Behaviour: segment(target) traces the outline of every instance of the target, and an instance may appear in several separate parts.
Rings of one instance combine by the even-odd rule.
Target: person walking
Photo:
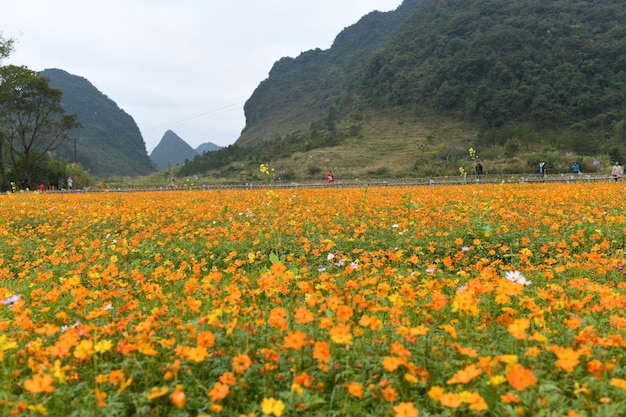
[[[480,161],[478,161],[475,168],[477,176],[480,177],[483,173],[483,167]]]
[[[543,176],[544,177],[546,177],[547,173],[546,169],[546,165],[545,162],[540,162],[539,167],[539,174]]]
[[[622,168],[617,160],[614,164],[611,174],[611,177],[617,182],[622,177],[623,173]]]
[[[73,182],[73,180],[71,176],[69,177],[68,177],[67,181],[67,185],[69,190],[72,190]]]

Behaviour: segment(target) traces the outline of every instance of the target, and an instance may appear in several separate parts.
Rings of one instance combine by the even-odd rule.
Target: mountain
[[[154,164],[156,164],[159,169],[164,169],[184,163],[187,160],[193,160],[199,153],[171,130],[167,130],[159,143],[154,149],[150,155],[150,158]]]
[[[373,11],[360,19],[357,23],[341,31],[336,37],[330,49],[326,50],[317,49],[304,52],[296,58],[284,57],[278,60],[272,68],[267,79],[261,82],[244,105],[246,125],[236,143],[241,146],[281,136],[300,129],[308,128],[310,123],[326,115],[340,94],[347,78],[368,55],[385,44],[399,29],[413,13],[421,0],[405,0],[396,10],[388,12]]]
[[[195,149],[198,154],[201,154],[205,152],[212,152],[221,149],[221,147],[211,142],[207,142],[200,145]]]
[[[46,69],[40,74],[48,79],[51,87],[60,89],[63,93],[61,102],[67,114],[75,114],[83,127],[72,134],[75,140],[64,144],[55,151],[58,156],[70,162],[79,161],[82,166],[96,176],[100,177],[123,176],[138,176],[147,174],[156,170],[148,157],[145,145],[139,129],[131,116],[118,107],[115,103],[84,78],[71,74],[59,69]]]
[[[606,139],[612,137],[614,127],[626,116],[626,24],[626,3],[618,0],[571,0],[567,2],[538,0],[425,0],[392,40],[362,63],[358,71],[352,73],[342,100],[353,108],[365,106],[372,109],[407,108],[431,109],[481,124],[484,139],[490,139],[500,131],[502,140],[517,135],[522,140],[530,140],[528,132],[570,131],[571,138],[555,142],[554,146],[581,152],[596,152]]]
[[[570,172],[573,162],[584,158],[622,160],[626,157],[626,24],[626,2],[615,0],[584,0],[556,1],[532,0],[405,0],[398,9],[386,13],[372,12],[341,32],[329,50],[312,49],[294,58],[279,59],[245,104],[246,126],[235,144],[185,164],[180,172],[201,173],[210,170],[216,175],[241,172],[242,166],[255,173],[255,165],[269,162],[283,170],[281,178],[311,178],[328,169],[345,171],[347,176],[414,175],[458,175],[459,167],[472,162],[467,150],[474,147],[489,173],[535,172],[539,160],[548,163],[555,172]],[[595,165],[589,164],[584,171],[596,170]]]

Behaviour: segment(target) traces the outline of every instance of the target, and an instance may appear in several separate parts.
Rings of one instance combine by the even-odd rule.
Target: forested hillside
[[[153,172],[155,168],[148,156],[143,138],[134,120],[111,100],[85,79],[58,69],[46,69],[40,74],[48,79],[51,87],[59,89],[63,92],[62,102],[66,112],[77,115],[77,119],[83,127],[72,133],[76,140],[66,143],[54,152],[69,162],[77,161],[93,174],[100,177],[121,176],[137,176]]]
[[[581,152],[596,152],[607,137],[611,137],[616,124],[626,116],[626,3],[618,0],[571,0],[566,2],[538,0],[424,0],[418,10],[391,41],[364,64],[350,79],[343,102],[380,108],[399,107],[420,107],[449,112],[462,118],[479,122],[486,132],[516,124],[520,140],[530,139],[529,131],[564,129],[588,133],[584,139],[555,144]]]

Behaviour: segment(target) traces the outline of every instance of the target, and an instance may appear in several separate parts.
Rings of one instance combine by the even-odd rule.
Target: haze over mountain
[[[222,147],[211,142],[208,142],[200,144],[195,150],[199,153],[197,154],[201,154],[205,152],[211,152],[216,151],[222,148]]]
[[[79,161],[82,166],[96,176],[104,177],[117,176],[131,176],[144,175],[154,171],[155,167],[150,160],[146,151],[146,147],[138,127],[131,116],[118,107],[116,103],[102,93],[86,79],[59,69],[46,69],[40,74],[49,79],[49,85],[62,91],[62,104],[67,114],[75,114],[83,127],[72,133],[76,140],[64,144],[54,152],[62,158],[70,162]]]

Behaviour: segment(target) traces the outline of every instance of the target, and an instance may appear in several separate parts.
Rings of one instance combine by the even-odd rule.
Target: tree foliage
[[[376,107],[400,106],[436,108],[482,124],[487,128],[500,128],[510,123],[530,122],[538,129],[556,129],[569,128],[600,131],[610,136],[613,124],[622,119],[626,109],[626,24],[626,4],[615,0],[554,2],[541,0],[506,1],[502,0],[425,0],[394,38],[374,56],[364,62],[359,71],[347,82],[348,90],[344,101],[356,101]]]
[[[40,76],[35,72],[23,66],[8,65],[0,68],[0,124],[2,143],[11,166],[13,175],[28,178],[38,173],[38,168],[46,158],[49,152],[59,147],[63,141],[67,141],[70,137],[70,132],[74,129],[80,127],[75,115],[67,115],[61,104],[61,91],[50,87],[46,79]]]

